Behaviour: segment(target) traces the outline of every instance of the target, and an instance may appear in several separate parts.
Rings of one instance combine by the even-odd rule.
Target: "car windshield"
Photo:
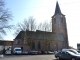
[[[15,51],[21,51],[21,49],[15,49]]]
[[[66,51],[71,55],[74,55],[77,54],[70,51]]]
[[[73,54],[77,54],[79,53],[75,50],[70,50],[68,51],[75,53]]]
[[[72,53],[74,52],[66,51],[71,55],[75,55],[77,53]]]
[[[80,53],[80,50],[77,50],[78,53]]]
[[[7,52],[10,52],[10,50],[7,50]]]
[[[57,52],[57,54],[61,54],[63,52]]]

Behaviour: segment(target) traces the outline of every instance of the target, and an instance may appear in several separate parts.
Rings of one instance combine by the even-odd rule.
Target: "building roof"
[[[13,42],[13,40],[0,40],[0,41],[7,42]]]
[[[55,14],[54,15],[58,14],[62,14],[59,6],[58,1],[56,3]]]
[[[18,35],[17,35],[15,39],[22,39],[24,32],[25,31],[20,31]]]
[[[5,40],[0,40],[0,45],[6,45],[4,44],[8,42],[10,44],[11,43],[12,45],[13,41]]]
[[[56,40],[65,41],[64,37],[62,36],[64,35],[59,34],[59,35],[52,33],[54,32],[48,32],[42,31],[36,30],[38,31],[26,31],[26,38],[31,39],[44,40]],[[25,32],[23,31],[21,31],[15,39],[24,39]]]

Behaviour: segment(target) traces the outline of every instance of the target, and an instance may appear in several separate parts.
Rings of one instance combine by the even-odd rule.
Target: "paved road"
[[[4,58],[0,58],[0,60],[56,60],[54,56],[55,55],[10,55],[6,56],[2,57]]]

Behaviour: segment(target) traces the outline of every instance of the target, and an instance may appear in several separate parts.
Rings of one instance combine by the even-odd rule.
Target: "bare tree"
[[[40,23],[38,26],[38,29],[43,31],[47,31],[51,32],[52,30],[52,25],[51,27],[52,24],[50,20],[50,22],[46,22],[46,20],[44,23]]]
[[[12,25],[8,25],[10,24],[8,23],[10,19],[11,21],[12,17],[11,12],[7,9],[5,9],[5,1],[4,0],[0,0],[0,39],[2,36],[2,34],[6,35],[6,29],[10,29]]]
[[[18,23],[15,29],[16,29],[15,34],[14,33],[15,37],[20,31],[24,31],[28,30],[31,31],[35,31],[36,27],[35,19],[33,17],[29,17],[29,19],[23,19],[25,20],[21,23]]]
[[[32,17],[31,16],[28,20],[29,25],[29,29],[30,31],[34,31],[36,27],[35,19]]]
[[[39,30],[43,30],[43,27],[42,29],[43,25],[44,24],[40,23],[37,28]]]

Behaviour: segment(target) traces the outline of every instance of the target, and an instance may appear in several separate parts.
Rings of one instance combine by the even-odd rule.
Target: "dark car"
[[[47,51],[41,51],[42,54],[47,54]]]
[[[40,51],[38,51],[38,54],[42,54],[42,52]]]
[[[58,60],[59,58],[59,57],[62,52],[61,51],[56,53],[55,52],[55,56]]]
[[[80,54],[76,54],[72,52],[68,51],[62,51],[60,52],[59,52],[56,54],[55,55],[56,58],[60,60],[61,59],[74,60],[80,60]]]

